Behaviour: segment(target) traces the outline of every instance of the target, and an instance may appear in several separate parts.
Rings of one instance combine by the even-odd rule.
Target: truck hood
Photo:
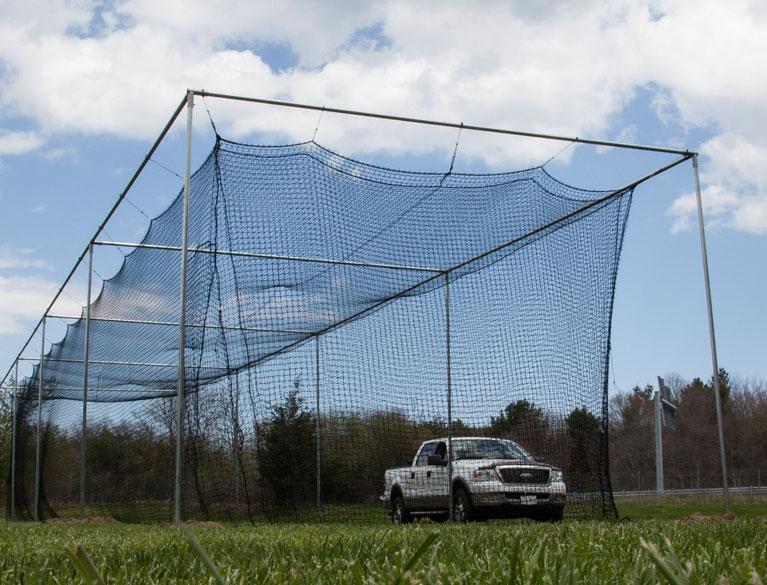
[[[460,459],[453,462],[454,468],[469,468],[473,469],[482,468],[495,468],[499,466],[512,465],[519,465],[550,469],[558,469],[549,464],[527,459]]]
[[[550,464],[524,459],[460,459],[453,462],[453,466],[454,470],[472,470],[480,468],[493,468],[506,465],[519,465],[542,468],[553,470],[558,470],[560,469]],[[386,470],[386,474],[393,475],[400,473],[413,471],[414,467],[401,467]]]

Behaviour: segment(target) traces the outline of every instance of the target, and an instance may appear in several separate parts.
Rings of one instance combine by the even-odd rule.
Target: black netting
[[[607,370],[614,282],[632,191],[585,191],[559,183],[540,167],[501,174],[415,173],[377,167],[345,158],[311,142],[286,146],[254,146],[219,140],[192,180],[189,233],[183,503],[186,518],[269,520],[383,519],[401,494],[408,512],[442,513],[450,496],[468,498],[475,512],[556,513],[564,501],[552,487],[561,469],[567,489],[566,516],[614,517],[607,462]],[[91,306],[86,485],[88,513],[128,520],[169,520],[172,515],[179,321],[179,255],[182,196],[151,224],[142,243],[155,246],[134,249]],[[85,320],[73,323],[43,360],[41,512],[44,516],[78,513]],[[18,412],[16,510],[30,517],[34,493],[39,367],[26,384]],[[399,469],[413,460],[422,441],[453,439],[453,463],[427,465],[426,451],[409,469]],[[506,451],[511,443],[480,441],[479,437],[512,439],[539,461]],[[439,441],[426,447],[440,453]]]

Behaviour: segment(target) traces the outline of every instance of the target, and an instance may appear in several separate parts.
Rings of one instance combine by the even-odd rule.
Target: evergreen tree
[[[294,388],[288,394],[283,403],[273,408],[272,418],[265,427],[263,439],[263,454],[260,463],[261,476],[272,492],[275,502],[279,506],[313,500],[316,478],[316,465],[314,417],[304,406],[304,400],[299,396],[300,378],[294,382]]]

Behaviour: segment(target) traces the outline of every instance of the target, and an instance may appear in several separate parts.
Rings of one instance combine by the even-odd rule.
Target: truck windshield
[[[455,452],[455,459],[530,459],[530,456],[518,445],[512,441],[495,439],[458,439],[453,441],[453,448]]]

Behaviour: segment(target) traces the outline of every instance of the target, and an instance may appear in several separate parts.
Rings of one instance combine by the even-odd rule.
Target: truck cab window
[[[438,444],[433,442],[424,445],[419,454],[416,462],[416,466],[428,466],[428,459],[429,455],[435,454],[435,450]]]

